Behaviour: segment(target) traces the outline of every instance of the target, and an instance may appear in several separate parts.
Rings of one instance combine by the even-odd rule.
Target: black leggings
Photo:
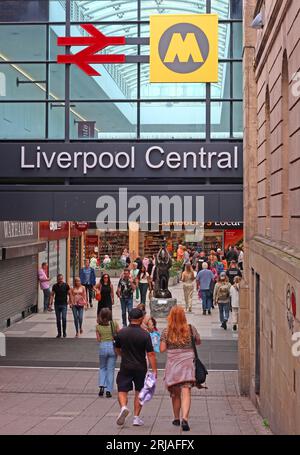
[[[112,312],[112,304],[110,303],[98,301],[97,312],[97,316],[99,315],[100,311],[104,308],[109,308]]]
[[[149,287],[148,283],[139,283],[139,288],[141,296],[141,303],[146,305],[146,299],[148,288]]]
[[[87,296],[90,306],[92,305],[93,293],[93,285],[91,285],[85,284],[86,292]]]

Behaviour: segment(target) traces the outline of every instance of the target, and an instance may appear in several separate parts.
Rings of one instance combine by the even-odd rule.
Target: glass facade
[[[36,5],[30,17],[30,9],[16,12],[7,8],[4,13],[0,10],[0,140],[83,140],[80,130],[84,122],[93,123],[92,133],[83,138],[112,140],[125,139],[160,139],[189,140],[242,139],[243,130],[242,117],[242,0],[132,0],[54,1],[29,2]],[[92,23],[105,34],[112,36],[126,36],[126,38],[149,38],[149,16],[156,14],[196,14],[209,12],[219,14],[219,82],[212,84],[177,84],[149,84],[149,63],[136,63],[93,65],[101,75],[90,77],[74,65],[56,64],[57,55],[65,53],[65,48],[57,46],[57,36],[78,36],[87,35],[79,25],[83,23]],[[104,50],[110,54],[121,53],[130,56],[149,56],[149,46],[143,43],[111,47]],[[71,48],[71,53],[77,53],[81,48]]]

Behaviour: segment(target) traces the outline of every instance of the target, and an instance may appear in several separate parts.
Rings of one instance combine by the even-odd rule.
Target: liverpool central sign
[[[242,178],[242,143],[210,143],[200,144],[196,142],[183,142],[176,144],[166,141],[162,143],[156,142],[136,142],[128,144],[122,142],[55,144],[48,143],[6,144],[7,156],[1,167],[0,177],[63,177],[99,177],[103,179],[112,178],[169,178],[181,179],[193,177],[198,178]]]
[[[100,72],[90,65],[105,64],[120,64],[141,62],[146,63],[150,62],[150,81],[159,83],[166,82],[218,82],[218,16],[213,14],[201,14],[197,15],[156,15],[150,17],[150,38],[127,38],[123,36],[106,36],[92,24],[82,24],[81,26],[89,36],[59,37],[57,42],[58,46],[64,46],[68,48],[72,46],[83,47],[83,49],[74,54],[68,52],[57,56],[57,62],[63,64],[75,64],[90,76],[100,76]],[[134,44],[139,45],[149,44],[150,41],[150,56],[138,55],[134,56],[122,54],[110,53],[103,54],[99,53],[108,47],[114,47]]]

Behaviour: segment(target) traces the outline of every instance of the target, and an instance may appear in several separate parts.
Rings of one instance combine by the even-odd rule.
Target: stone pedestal
[[[173,306],[177,305],[177,299],[173,298],[153,298],[150,302],[150,311],[151,317],[156,318],[154,319],[161,318],[166,318],[169,314],[170,311]]]

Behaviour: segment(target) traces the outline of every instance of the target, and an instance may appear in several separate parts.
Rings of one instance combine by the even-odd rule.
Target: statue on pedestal
[[[168,288],[169,276],[169,270],[172,265],[172,260],[168,251],[165,246],[162,246],[157,255],[156,260],[156,277],[154,289],[154,298],[172,298],[172,295]]]

